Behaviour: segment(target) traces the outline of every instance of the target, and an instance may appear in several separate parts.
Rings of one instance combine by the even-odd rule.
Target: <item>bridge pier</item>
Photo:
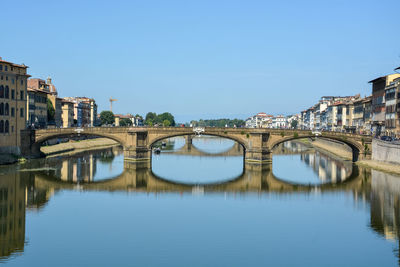
[[[123,148],[124,152],[124,160],[127,161],[131,161],[135,162],[142,161],[150,161],[151,159],[151,149],[147,147],[125,147]]]
[[[250,149],[245,151],[245,162],[250,163],[263,164],[268,163],[266,164],[272,163],[272,153],[270,150],[266,149]]]
[[[21,130],[21,144],[20,151],[22,156],[29,159],[34,158],[38,158],[43,157],[43,153],[40,150],[40,148],[41,144],[35,142],[35,130],[30,130],[26,129],[28,130]]]
[[[186,138],[186,145],[189,151],[191,149],[193,137],[192,135],[187,135]]]

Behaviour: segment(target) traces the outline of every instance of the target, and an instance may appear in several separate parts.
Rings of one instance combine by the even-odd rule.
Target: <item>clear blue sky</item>
[[[392,72],[395,67],[400,66],[400,51],[399,18],[400,0],[277,1],[224,0],[180,1],[39,1],[25,0],[16,2],[12,1],[2,1],[0,6],[2,17],[0,55],[5,60],[28,65],[30,74],[34,77],[46,78],[50,74],[61,96],[86,96],[95,98],[100,110],[109,109],[108,100],[111,96],[119,100],[113,104],[115,113],[172,112],[180,122],[191,119],[239,116],[243,118],[261,111],[274,114],[286,114],[298,112],[312,105],[323,95],[335,95],[370,94],[369,80]]]

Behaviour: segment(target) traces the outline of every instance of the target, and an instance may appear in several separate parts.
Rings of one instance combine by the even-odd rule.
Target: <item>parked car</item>
[[[393,141],[393,138],[389,136],[381,136],[380,138],[381,140],[390,142]]]

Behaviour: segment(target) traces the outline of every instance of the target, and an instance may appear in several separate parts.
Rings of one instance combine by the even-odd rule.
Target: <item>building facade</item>
[[[385,134],[394,137],[400,137],[400,82],[400,78],[396,78],[386,86],[385,91]]]
[[[44,128],[49,125],[57,127],[60,127],[62,123],[61,118],[61,99],[57,97],[58,93],[56,87],[52,84],[52,80],[49,76],[46,81],[37,78],[33,78],[28,80],[28,92],[29,96],[27,110],[27,120],[28,124],[36,128]],[[49,100],[54,110],[54,115],[49,117],[47,106]]]
[[[96,104],[94,99],[85,97],[65,97],[64,100],[70,102],[74,103],[74,125],[78,127],[91,127],[96,126],[98,125],[97,120],[97,104]]]
[[[389,75],[380,77],[370,81],[372,85],[372,130],[373,134],[377,135],[381,135],[381,133],[385,131],[385,120],[386,122],[385,113],[385,91],[386,87],[390,85],[393,80],[400,77],[400,74],[391,74]]]
[[[5,61],[0,57],[0,153],[10,153],[20,155],[21,135],[21,130],[26,129],[26,110],[27,80],[29,76],[27,73],[27,66]]]
[[[61,108],[62,112],[61,113],[62,127],[64,128],[73,127],[74,125],[74,103],[63,99],[61,99]]]

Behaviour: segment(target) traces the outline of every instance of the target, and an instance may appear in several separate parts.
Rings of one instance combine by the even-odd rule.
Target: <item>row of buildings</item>
[[[328,96],[322,97],[319,102],[306,110],[302,111],[299,117],[299,128],[304,129],[334,131],[347,132],[377,135],[386,135],[396,137],[400,137],[400,74],[396,73],[376,78],[369,82],[372,86],[372,95],[360,98],[360,95],[340,97]]]
[[[263,112],[260,112],[255,115],[248,118],[245,122],[245,127],[250,128],[281,128],[279,129],[293,128],[294,124],[291,122],[295,121],[299,121],[299,115],[292,115],[288,116],[280,115],[275,116],[267,114]]]
[[[4,153],[19,154],[21,143],[21,130],[28,128],[42,128],[50,126],[56,127],[87,126],[93,126],[97,124],[97,106],[94,99],[83,97],[71,97],[59,98],[57,90],[49,77],[46,82],[45,80],[33,78],[27,74],[27,66],[23,64],[17,64],[3,60],[0,56],[0,154]],[[48,105],[53,107],[51,112],[49,112]]]
[[[323,96],[316,104],[296,115],[285,116],[281,115],[275,116],[261,112],[251,117],[246,120],[246,127],[251,128],[294,128],[308,130],[319,130],[345,132],[376,135],[386,135],[394,137],[400,137],[400,73],[395,73],[373,79],[369,82],[372,86],[372,95],[363,97],[358,94],[353,96]],[[400,70],[399,66],[396,70]]]
[[[97,106],[94,99],[85,97],[69,97],[59,98],[57,90],[49,77],[46,81],[38,78],[32,78],[27,80],[27,99],[26,118],[28,127],[37,128],[45,128],[49,126],[62,127],[69,127],[76,126],[80,127],[89,126],[95,126],[97,123]],[[51,104],[55,112],[51,114],[48,110],[48,105]]]

